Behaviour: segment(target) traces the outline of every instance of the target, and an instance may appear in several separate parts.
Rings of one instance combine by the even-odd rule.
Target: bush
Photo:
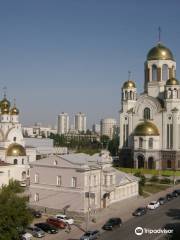
[[[159,178],[155,175],[153,175],[150,179],[149,181],[152,182],[158,182],[159,180]]]
[[[160,183],[163,184],[170,184],[171,182],[172,181],[168,178],[164,178],[160,180]]]
[[[146,177],[142,174],[139,172],[135,173],[134,176],[135,176],[139,178],[140,178],[139,185],[144,186],[146,182]]]

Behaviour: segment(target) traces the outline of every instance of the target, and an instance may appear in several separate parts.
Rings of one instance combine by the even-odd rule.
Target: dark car
[[[45,232],[41,229],[37,227],[32,227],[30,226],[26,228],[26,232],[31,233],[29,234],[33,234],[31,235],[37,238],[40,238],[45,236]]]
[[[173,195],[169,193],[169,194],[166,195],[167,202],[168,201],[169,201],[173,199]]]
[[[99,238],[100,236],[100,232],[97,230],[93,230],[95,231],[90,231],[84,232],[86,233],[82,236],[81,236],[80,240],[95,240]]]
[[[167,201],[167,196],[166,198],[164,197],[160,197],[158,200],[160,204],[161,205],[165,204]]]
[[[174,197],[178,197],[179,194],[177,190],[174,190],[172,193],[173,198]]]
[[[147,208],[141,207],[139,208],[138,208],[133,212],[133,216],[141,216],[147,213]]]
[[[35,226],[41,229],[45,232],[49,233],[50,234],[54,234],[58,233],[58,229],[51,225],[47,223],[38,223],[34,224]]]
[[[119,218],[112,218],[110,219],[106,222],[102,228],[105,230],[113,230],[114,227],[120,227],[122,223],[122,220]]]
[[[32,208],[29,208],[30,213],[36,218],[41,218],[42,217],[42,213],[39,211]]]

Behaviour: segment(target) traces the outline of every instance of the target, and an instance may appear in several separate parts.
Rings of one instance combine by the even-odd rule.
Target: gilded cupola
[[[159,133],[159,131],[155,124],[149,121],[145,121],[137,125],[134,131],[134,135],[137,136],[157,136],[161,135]]]
[[[147,60],[173,60],[174,62],[174,57],[170,49],[166,47],[160,43],[158,43],[155,47],[151,48],[147,55]]]

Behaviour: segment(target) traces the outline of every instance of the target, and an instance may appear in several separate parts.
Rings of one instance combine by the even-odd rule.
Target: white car
[[[33,238],[32,234],[28,233],[24,233],[21,237],[20,239],[23,240],[32,240]]]
[[[159,207],[160,205],[159,201],[151,201],[148,205],[147,207],[148,209],[153,210]]]
[[[21,187],[26,187],[27,185],[28,184],[24,181],[20,182],[20,184]]]
[[[59,219],[62,221],[71,225],[72,224],[74,224],[74,219],[70,218],[69,218],[65,215],[62,214],[58,214],[55,216],[58,220]]]

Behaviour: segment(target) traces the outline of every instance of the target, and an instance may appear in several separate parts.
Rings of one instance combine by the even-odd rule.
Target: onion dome
[[[134,131],[134,135],[137,136],[157,136],[161,135],[159,133],[159,131],[155,124],[151,122],[147,121],[146,121],[144,122],[143,122],[137,125]]]
[[[173,60],[174,62],[174,57],[170,49],[169,49],[160,43],[158,43],[157,46],[156,46],[151,49],[150,50],[147,55],[147,60]]]
[[[127,80],[129,81],[124,82],[123,87],[125,89],[136,88],[135,82],[131,80]]]
[[[179,81],[175,78],[171,78],[166,81],[166,86],[175,85],[180,85]]]
[[[3,108],[1,108],[1,114],[9,114],[9,108],[5,107]]]
[[[5,95],[4,98],[0,103],[0,105],[1,109],[6,108],[10,108],[10,103],[7,99]]]
[[[13,115],[19,115],[19,109],[15,106],[10,110],[10,114]]]
[[[25,149],[22,145],[15,143],[11,144],[10,144],[6,152],[6,155],[9,156],[26,156],[26,151]]]

